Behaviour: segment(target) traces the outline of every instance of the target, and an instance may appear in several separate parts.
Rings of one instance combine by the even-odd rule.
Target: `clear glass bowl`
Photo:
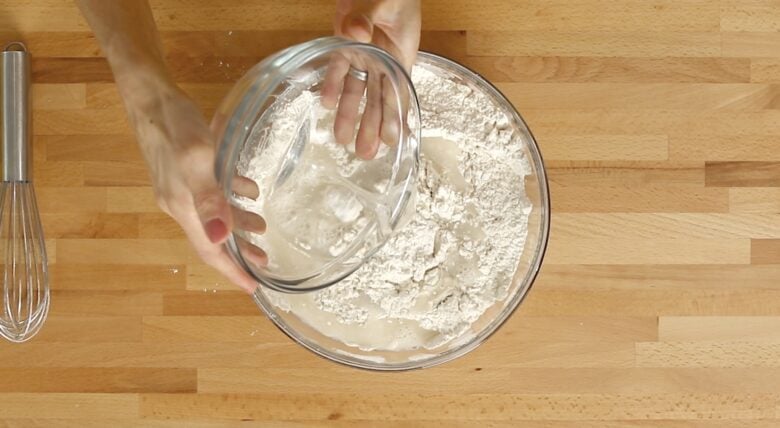
[[[550,197],[545,170],[539,149],[533,136],[520,115],[506,98],[492,85],[476,73],[457,63],[437,55],[422,52],[418,55],[417,64],[441,73],[454,80],[470,86],[475,90],[489,95],[505,111],[510,123],[523,142],[525,155],[530,161],[532,173],[525,177],[525,183],[517,183],[524,186],[527,196],[533,205],[529,218],[527,239],[514,276],[505,299],[494,304],[461,336],[434,349],[403,351],[385,351],[381,350],[365,351],[345,344],[322,334],[316,329],[302,321],[295,314],[281,311],[271,303],[262,290],[255,293],[254,297],[257,304],[266,315],[286,334],[304,347],[329,360],[354,367],[375,370],[404,370],[430,367],[464,355],[482,343],[506,321],[522,301],[537,276],[547,246],[550,224]]]
[[[225,246],[235,261],[264,286],[283,292],[301,292],[319,289],[339,281],[359,268],[365,260],[377,251],[410,213],[419,161],[420,113],[416,95],[408,75],[392,56],[380,48],[335,37],[325,37],[291,47],[266,59],[249,70],[229,92],[215,115],[212,123],[219,145],[215,170],[227,198],[241,209],[259,214],[267,221],[267,232],[258,233],[242,228],[239,221]],[[365,160],[355,154],[355,141],[369,121],[373,124],[374,135],[382,139],[377,155]],[[249,177],[257,182],[261,196],[255,202],[232,192],[235,176]],[[350,113],[345,99],[351,99],[355,119],[342,129],[353,130],[349,144],[337,144],[333,124]],[[342,87],[338,108],[324,108],[322,100],[330,82]],[[267,266],[257,259],[253,246],[265,251],[268,258]]]

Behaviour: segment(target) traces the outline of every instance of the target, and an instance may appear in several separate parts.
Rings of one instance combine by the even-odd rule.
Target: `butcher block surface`
[[[501,330],[473,353],[438,368],[382,375],[336,365],[307,352],[276,329],[244,294],[199,260],[178,227],[155,204],[150,181],[104,58],[79,12],[69,0],[0,0],[0,43],[24,40],[33,54],[35,182],[50,258],[52,301],[50,316],[40,334],[25,345],[0,342],[0,427],[162,427],[271,426],[394,427],[398,426],[575,428],[656,427],[780,427],[780,9],[780,3],[768,0],[527,0],[424,0],[422,48],[461,61],[497,85],[520,111],[537,138],[548,169],[553,212],[551,237],[542,272],[521,307]],[[152,0],[171,72],[209,117],[236,78],[262,58],[282,48],[329,33],[335,4],[322,0],[266,1]]]

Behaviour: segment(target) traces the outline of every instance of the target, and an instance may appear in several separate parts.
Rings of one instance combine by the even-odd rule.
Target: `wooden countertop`
[[[499,333],[472,354],[436,369],[383,375],[343,368],[324,361],[292,343],[261,316],[249,299],[197,261],[176,225],[156,209],[146,173],[106,65],[87,27],[69,0],[0,0],[0,44],[18,38],[27,42],[34,55],[35,172],[40,206],[51,254],[53,300],[50,318],[39,336],[23,346],[0,342],[0,426],[209,426],[229,420],[277,421],[276,426],[394,427],[401,425],[528,427],[682,427],[704,419],[721,420],[713,426],[780,426],[780,167],[780,5],[764,0],[680,1],[424,0],[423,48],[461,60],[497,84],[519,108],[537,137],[549,167],[554,215],[552,237],[542,274],[521,309]],[[285,46],[329,32],[333,4],[324,0],[269,1],[153,0],[174,75],[206,111],[211,111],[234,79],[260,58]]]

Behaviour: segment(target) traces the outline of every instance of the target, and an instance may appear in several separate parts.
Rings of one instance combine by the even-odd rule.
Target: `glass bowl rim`
[[[376,372],[392,372],[407,371],[428,368],[449,362],[471,352],[485,342],[503,326],[520,306],[537,279],[548,247],[551,224],[551,208],[549,183],[541,152],[536,139],[525,121],[517,110],[502,92],[480,74],[470,68],[442,55],[424,51],[418,51],[418,58],[425,58],[449,68],[471,73],[473,82],[484,85],[493,97],[509,108],[514,119],[523,125],[530,139],[529,149],[540,192],[542,214],[539,227],[540,237],[528,271],[523,280],[526,286],[513,295],[499,315],[490,322],[487,327],[466,342],[460,345],[429,358],[408,361],[401,364],[389,364],[382,362],[372,362],[366,359],[358,361],[353,357],[324,350],[322,347],[300,335],[280,318],[272,304],[258,294],[263,293],[259,288],[253,295],[254,302],[279,330],[295,342],[321,358],[346,366]]]
[[[385,67],[398,73],[398,85],[407,87],[410,93],[409,108],[416,113],[416,122],[420,123],[420,111],[418,98],[409,74],[393,55],[375,44],[359,42],[338,36],[325,36],[294,45],[273,54],[249,69],[230,90],[218,108],[217,113],[225,106],[226,100],[236,98],[227,104],[230,108],[225,125],[218,128],[217,147],[214,165],[215,176],[225,196],[229,199],[232,194],[231,183],[233,170],[239,161],[235,140],[245,141],[251,133],[254,126],[231,128],[231,123],[249,96],[249,91],[240,96],[232,97],[240,83],[254,75],[254,80],[264,79],[264,89],[253,95],[253,103],[271,98],[269,88],[276,88],[290,74],[308,62],[328,53],[341,49],[356,49],[372,56]],[[385,242],[370,251],[357,266],[334,279],[306,288],[294,287],[289,284],[301,282],[314,278],[319,274],[295,280],[279,280],[269,276],[259,275],[250,267],[236,241],[235,233],[231,233],[222,247],[236,264],[262,286],[284,293],[305,293],[324,289],[338,282],[358,269],[372,255],[379,251]],[[411,146],[412,154],[415,159],[411,174],[416,174],[419,163],[419,146],[420,134],[419,129]],[[404,189],[414,185],[415,180],[406,177]],[[234,135],[234,137],[226,141],[226,135]],[[411,201],[407,197],[403,204],[407,204]],[[403,205],[397,210],[403,213]],[[401,102],[396,100],[399,106]]]

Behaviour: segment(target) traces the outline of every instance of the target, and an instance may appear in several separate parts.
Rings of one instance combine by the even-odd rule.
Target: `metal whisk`
[[[0,185],[0,262],[2,266],[2,306],[0,310],[0,336],[14,342],[23,342],[34,336],[40,329],[48,314],[50,299],[46,250],[32,180],[30,85],[30,58],[25,46],[20,43],[11,43],[0,54],[0,93],[2,100],[0,111],[0,131],[2,135],[0,154],[2,181]]]

